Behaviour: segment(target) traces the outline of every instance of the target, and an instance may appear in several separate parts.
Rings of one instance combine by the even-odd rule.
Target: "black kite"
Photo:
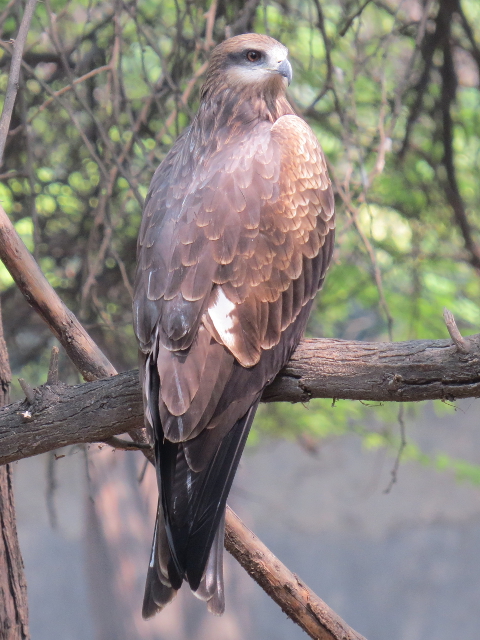
[[[247,34],[228,39],[213,50],[198,112],[190,126],[182,133],[154,175],[146,201],[139,238],[134,301],[134,322],[142,356],[141,368],[146,420],[153,433],[160,498],[143,609],[143,617],[150,617],[170,601],[185,579],[197,596],[207,601],[210,612],[222,613],[224,608],[222,561],[226,500],[263,390],[288,361],[303,334],[313,299],[323,282],[332,254],[334,235],[334,200],[324,155],[309,125],[294,113],[284,94],[292,73],[285,46],[265,35]]]

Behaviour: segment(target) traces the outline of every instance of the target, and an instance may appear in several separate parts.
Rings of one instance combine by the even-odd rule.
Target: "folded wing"
[[[139,241],[134,307],[135,328],[143,353],[145,412],[156,442],[161,503],[146,593],[145,615],[150,615],[168,601],[184,579],[218,613],[222,610],[221,530],[228,492],[262,391],[289,359],[305,328],[312,299],[321,286],[331,258],[334,232],[333,197],[324,157],[313,132],[301,118],[289,115],[272,122],[260,122],[238,136],[221,131],[196,147],[191,130],[181,137],[155,174],[147,200]]]

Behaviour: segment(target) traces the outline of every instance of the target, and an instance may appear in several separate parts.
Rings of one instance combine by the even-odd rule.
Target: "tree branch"
[[[130,372],[80,386],[45,385],[33,391],[33,401],[12,405],[0,414],[4,418],[9,414],[5,423],[0,428],[0,450],[6,452],[5,458],[15,460],[77,442],[103,441],[127,430],[138,440],[144,443],[143,410],[137,374]],[[46,280],[36,262],[24,245],[4,211],[0,208],[0,256],[29,302],[40,314],[58,338],[79,370],[91,379],[100,375],[108,375],[115,370],[75,317],[66,307]],[[263,584],[270,584],[270,593],[288,614],[310,637],[328,640],[362,640],[359,636],[299,581],[287,580],[281,589],[269,579],[274,577],[279,565],[269,565],[272,560],[258,554],[251,544],[246,528],[239,528],[233,513],[227,508],[226,521],[226,532],[242,542],[241,547],[231,546],[230,551],[247,572],[256,579],[263,575]],[[106,382],[125,386],[113,392],[109,402],[104,394]],[[110,431],[99,438],[94,435],[101,421],[110,423]],[[83,403],[79,405],[72,401],[78,391],[83,397]],[[311,615],[306,613],[309,606],[313,607]],[[114,410],[118,401],[119,411]],[[40,427],[40,415],[44,427]],[[143,453],[149,458],[149,450]]]
[[[3,155],[14,106],[18,89],[20,72],[22,60],[23,51],[27,37],[31,20],[34,12],[37,0],[28,0],[14,45],[10,71],[2,114],[0,120],[0,167],[3,162]]]
[[[0,257],[27,300],[41,316],[64,347],[69,357],[85,379],[90,381],[99,378],[113,375],[117,372],[76,318],[64,304],[48,282],[34,259],[18,235],[12,223],[0,205]]]
[[[314,398],[351,399],[376,402],[391,401],[399,402],[472,397],[480,397],[480,334],[463,339],[464,349],[468,348],[468,353],[459,349],[452,340],[424,340],[394,343],[374,343],[324,339],[306,340],[300,344],[289,363],[265,391],[262,400],[266,402],[286,401],[293,402],[304,402]],[[10,405],[0,410],[0,464],[39,454],[70,444],[97,442],[143,426],[143,406],[137,371],[130,371],[106,379],[75,386],[57,385],[45,385],[34,390],[34,403],[26,401]]]
[[[282,609],[286,615],[300,625],[306,633],[317,640],[366,640],[362,636],[352,629],[324,602],[301,581],[297,575],[293,573],[249,530],[232,510],[227,507],[227,517],[229,525],[226,531],[225,547],[247,570],[250,575]]]
[[[0,614],[0,640],[28,640],[30,636],[28,628],[28,612],[27,589],[21,552],[18,541],[13,488],[13,475],[11,465],[0,466]],[[0,307],[0,407],[8,402],[11,377],[8,354],[3,334],[3,326]]]
[[[444,188],[447,199],[453,211],[455,221],[462,235],[465,247],[469,254],[469,261],[476,270],[480,272],[480,248],[475,240],[474,233],[468,217],[466,208],[461,194],[456,175],[454,144],[454,124],[451,110],[456,98],[457,82],[458,82],[454,62],[451,41],[451,26],[453,22],[453,5],[445,0],[441,1],[436,30],[440,31],[443,54],[443,63],[441,68],[442,88],[441,108],[442,112],[442,137],[444,149],[443,163],[446,173],[446,181],[444,181]]]
[[[480,333],[463,339],[469,353],[462,353],[452,340],[418,340],[403,342],[379,342],[375,343],[328,339],[305,340],[299,346],[290,361],[265,392],[262,399],[267,402],[281,401],[304,402],[313,398],[347,399],[380,402],[390,401],[403,402],[430,400],[447,400],[470,397],[480,397]]]

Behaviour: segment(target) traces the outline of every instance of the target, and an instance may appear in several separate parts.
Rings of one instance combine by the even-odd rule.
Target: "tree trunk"
[[[27,591],[22,558],[18,542],[13,491],[13,478],[11,466],[8,464],[0,467],[0,640],[29,640]],[[8,405],[11,375],[7,350],[3,336],[3,327],[0,307],[0,406]]]

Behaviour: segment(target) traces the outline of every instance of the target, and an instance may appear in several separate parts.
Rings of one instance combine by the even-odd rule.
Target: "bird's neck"
[[[214,133],[228,129],[233,133],[237,130],[244,130],[253,126],[262,121],[269,121],[273,123],[283,115],[296,114],[285,95],[283,87],[270,82],[270,85],[246,87],[242,86],[233,87],[229,86],[220,87],[214,92],[204,92],[198,113],[193,124],[195,128],[200,128],[205,136],[210,137]]]

